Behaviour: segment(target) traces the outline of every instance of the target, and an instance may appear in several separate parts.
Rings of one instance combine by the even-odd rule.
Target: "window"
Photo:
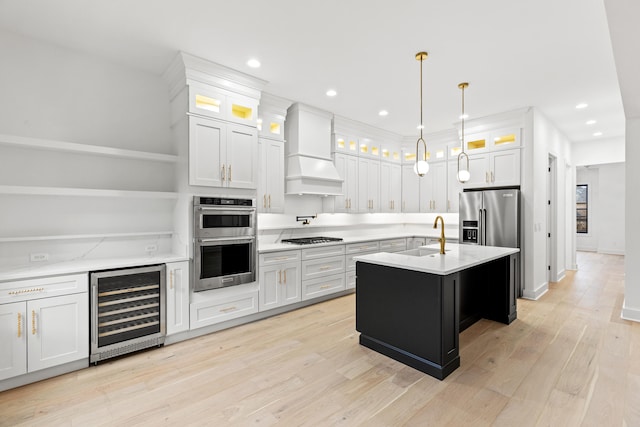
[[[576,185],[576,221],[577,233],[588,233],[588,185]]]

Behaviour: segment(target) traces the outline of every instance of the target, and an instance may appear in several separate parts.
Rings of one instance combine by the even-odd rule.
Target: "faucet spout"
[[[445,254],[445,241],[446,243],[444,227],[445,228],[444,224],[444,220],[442,216],[438,215],[435,219],[433,229],[437,229],[438,220],[440,220],[441,224],[441,237],[438,239],[440,243],[440,254]]]

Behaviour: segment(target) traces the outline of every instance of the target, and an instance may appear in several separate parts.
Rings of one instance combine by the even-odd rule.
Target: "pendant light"
[[[425,140],[423,138],[423,117],[422,74],[422,63],[428,56],[427,52],[420,52],[415,55],[416,60],[420,61],[420,136],[416,143],[416,161],[414,165],[414,172],[420,177],[424,176],[429,171],[429,165],[427,162],[427,148]],[[420,143],[423,145],[423,155],[421,161],[419,153]]]
[[[461,132],[461,151],[458,156],[458,165],[457,180],[461,183],[465,183],[470,179],[469,164],[469,159],[468,155],[464,151],[465,146],[464,133],[464,122],[465,118],[464,99],[464,93],[465,89],[469,86],[469,83],[463,82],[458,85],[462,92],[462,99]]]

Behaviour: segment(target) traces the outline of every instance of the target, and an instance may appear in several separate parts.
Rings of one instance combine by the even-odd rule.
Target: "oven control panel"
[[[252,207],[254,204],[252,199],[221,198],[215,197],[196,197],[196,205],[207,206],[243,206]]]

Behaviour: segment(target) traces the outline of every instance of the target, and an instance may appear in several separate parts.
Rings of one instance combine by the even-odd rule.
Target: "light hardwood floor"
[[[549,292],[538,301],[518,300],[518,320],[508,326],[483,319],[461,334],[461,367],[442,382],[360,346],[355,328],[353,295],[166,347],[140,353],[52,379],[0,393],[0,425],[54,426],[59,425],[82,426],[187,425],[206,426],[248,425],[363,426],[431,425],[480,426],[640,426],[640,324],[619,319],[623,299],[624,257],[579,252],[577,272],[569,272],[562,282],[551,284]]]

